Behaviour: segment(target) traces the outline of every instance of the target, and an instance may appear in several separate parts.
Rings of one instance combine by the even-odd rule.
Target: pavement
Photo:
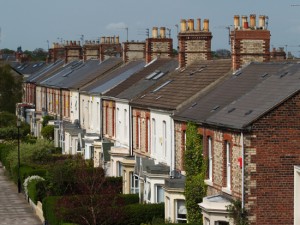
[[[26,201],[24,193],[18,193],[17,185],[16,185],[4,175],[4,170],[0,161],[0,225],[43,225],[39,218],[35,214],[35,213],[27,201]]]

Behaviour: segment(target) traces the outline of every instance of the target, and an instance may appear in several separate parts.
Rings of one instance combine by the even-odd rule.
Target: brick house
[[[159,74],[159,73],[174,70],[178,65],[175,59],[156,59],[146,65],[127,79],[103,95],[103,105],[114,107],[115,111],[114,116],[110,113],[103,113],[103,123],[104,137],[115,143],[110,149],[110,172],[111,176],[123,176],[123,193],[138,193],[139,187],[138,179],[134,175],[136,158],[133,154],[133,152],[132,129],[133,113],[129,103],[133,99],[140,95],[144,91],[156,83],[160,81],[160,77],[154,80],[150,79],[147,79],[147,77]],[[115,136],[112,137],[108,132],[114,130]],[[105,107],[102,111],[106,112]]]
[[[151,203],[156,203],[161,197],[165,203],[167,202],[165,210],[167,219],[178,222],[187,220],[177,216],[175,206],[179,208],[184,208],[184,199],[183,192],[184,178],[175,181],[169,179],[176,177],[175,159],[174,150],[175,143],[174,136],[174,122],[172,115],[178,110],[208,88],[215,85],[227,76],[231,74],[231,60],[206,60],[193,63],[185,68],[179,69],[171,73],[164,76],[164,79],[146,91],[140,97],[133,100],[130,104],[133,109],[133,148],[134,154],[145,161],[148,160],[148,164],[143,166],[140,176],[142,200]],[[178,184],[181,184],[180,189]],[[137,168],[141,166],[136,165]]]
[[[206,184],[208,185],[207,197],[199,204],[204,217],[204,223],[209,224],[217,222],[229,223],[226,208],[230,203],[232,199],[239,199],[246,210],[250,224],[293,224],[294,220],[300,222],[296,212],[299,208],[299,196],[296,192],[299,185],[295,182],[299,181],[299,171],[300,157],[298,140],[299,132],[299,88],[299,65],[295,63],[251,63],[227,80],[221,83],[188,105],[174,116],[178,128],[183,127],[186,121],[195,121],[199,126],[199,131],[203,137],[203,152],[208,160],[208,167]],[[182,148],[176,148],[176,154],[178,158],[182,157]],[[176,139],[184,140],[184,132],[178,132]]]

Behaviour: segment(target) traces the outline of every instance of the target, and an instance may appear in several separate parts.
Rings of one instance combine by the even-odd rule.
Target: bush
[[[139,203],[139,195],[137,194],[123,194],[119,196],[121,197],[121,198],[124,203],[124,205],[136,204]]]
[[[29,182],[27,186],[27,193],[29,198],[36,204],[37,204],[37,201],[42,201],[42,199],[46,196],[46,192],[45,181],[43,180],[36,179],[29,181]]]
[[[20,173],[21,183],[23,184],[25,180],[27,177],[35,175],[45,178],[46,174],[47,174],[47,170],[46,169],[38,168],[26,165],[22,165],[21,167],[20,165]]]
[[[9,143],[7,142],[5,143],[0,143],[0,160],[2,163],[6,168],[9,167],[9,161],[7,160],[8,156],[10,153],[10,152],[14,150],[15,146],[13,143]]]
[[[46,115],[45,117],[44,115],[42,122],[42,126],[45,127],[48,123],[50,120],[54,120],[54,117],[52,116]]]
[[[48,224],[55,225],[60,225],[61,221],[56,215],[56,205],[58,201],[61,197],[59,196],[48,196],[50,197],[45,197],[42,202],[43,212],[44,217]]]
[[[47,125],[43,127],[41,131],[42,136],[45,138],[49,140],[53,140],[54,138],[54,126],[52,125]]]
[[[10,127],[8,126],[12,127],[17,125],[16,124],[17,118],[15,114],[7,112],[0,112],[0,127]]]
[[[151,221],[155,218],[159,218],[164,219],[164,205],[165,204],[162,203],[158,204],[134,204],[125,206],[125,210],[126,218],[122,221],[120,221],[120,224],[125,225],[139,225],[142,223],[151,223]]]

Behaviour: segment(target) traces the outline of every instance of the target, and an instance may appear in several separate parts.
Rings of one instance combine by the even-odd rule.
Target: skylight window
[[[38,64],[35,64],[31,67],[35,68],[37,65]]]
[[[217,105],[210,111],[213,112],[215,111],[221,106]]]
[[[280,75],[280,79],[281,78],[287,75],[289,72],[284,72],[284,73]]]
[[[173,81],[171,80],[169,80],[167,81],[152,91],[152,93],[154,93],[158,91],[167,85],[171,82]]]
[[[161,72],[157,70],[155,71],[146,77],[147,80],[151,79],[155,76]]]
[[[269,73],[265,73],[261,75],[262,78],[266,77],[268,74]]]
[[[164,72],[160,72],[159,74],[154,77],[153,76],[153,80],[157,80],[166,74]]]
[[[254,111],[253,110],[249,110],[249,111],[245,113],[245,116],[250,114]]]
[[[233,111],[237,108],[230,108],[232,109],[228,110],[228,113],[234,112]]]

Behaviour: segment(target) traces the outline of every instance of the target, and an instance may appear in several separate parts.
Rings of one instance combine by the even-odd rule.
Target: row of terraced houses
[[[239,199],[246,210],[250,224],[300,224],[300,64],[285,59],[285,52],[276,49],[270,50],[270,32],[266,26],[266,17],[253,15],[245,16],[234,16],[234,26],[230,32],[231,52],[231,59],[213,59],[211,48],[212,34],[209,30],[209,20],[182,19],[178,36],[178,55],[173,56],[173,40],[166,35],[166,27],[153,27],[151,37],[142,42],[128,42],[121,43],[118,37],[102,37],[99,42],[87,41],[83,44],[73,41],[69,41],[63,44],[55,43],[49,51],[49,60],[36,72],[27,77],[24,83],[24,101],[18,105],[19,115],[31,125],[32,135],[40,136],[42,118],[46,115],[54,116],[55,133],[54,144],[62,149],[63,154],[82,154],[85,159],[94,159],[94,165],[104,167],[108,176],[123,176],[123,193],[138,193],[141,202],[150,203],[165,202],[165,219],[174,222],[183,223],[187,222],[184,192],[185,177],[184,157],[187,122],[192,121],[197,124],[199,133],[203,138],[203,154],[208,161],[206,178],[207,196],[199,204],[204,224],[234,224],[229,219],[226,207],[233,200]],[[15,67],[21,73],[39,64]]]

